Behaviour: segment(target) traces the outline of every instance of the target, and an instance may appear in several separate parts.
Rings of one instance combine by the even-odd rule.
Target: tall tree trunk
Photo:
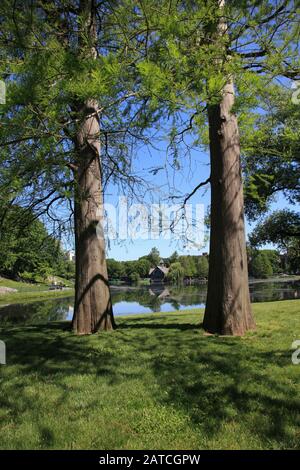
[[[211,171],[211,220],[208,288],[203,325],[208,332],[230,335],[242,335],[248,330],[256,327],[252,316],[248,280],[248,268],[245,237],[244,214],[243,187],[241,171],[239,132],[237,118],[232,112],[234,101],[234,87],[232,79],[228,78],[227,82],[223,89],[221,103],[208,105]],[[224,17],[220,16],[215,31],[216,39],[218,35],[223,39],[219,47],[227,36],[227,25]],[[226,0],[216,0],[221,13],[224,8]],[[222,68],[222,61],[218,60],[215,65],[221,72]]]
[[[229,82],[224,89],[221,103],[209,106],[208,112],[209,124],[211,171],[211,220],[208,289],[203,326],[208,332],[230,335],[242,335],[248,330],[256,327],[252,316],[248,280],[248,271],[245,236],[244,217],[243,186],[241,172],[240,149],[238,125],[236,117],[231,111],[234,101],[234,90],[233,83]]]
[[[98,111],[96,102],[88,101],[82,111],[85,116],[77,137],[78,168],[76,174],[75,223],[76,267],[75,298],[75,304],[73,322],[73,329],[78,334],[87,334],[96,332],[100,329],[109,330],[114,327],[114,323],[105,254],[105,242],[101,226],[103,213],[103,207],[100,160],[99,155],[100,148],[98,116],[94,114]]]
[[[88,100],[78,108],[78,114],[81,124],[78,129],[75,140],[76,160],[75,182],[76,186],[74,219],[75,218],[76,277],[75,284],[75,299],[74,314],[72,323],[74,332],[78,334],[87,334],[94,333],[100,330],[111,330],[115,326],[114,322],[105,255],[105,242],[102,227],[103,207],[102,180],[100,156],[100,129],[98,112],[100,108],[95,100]],[[89,42],[87,54],[95,58],[96,56],[95,42],[97,38],[96,30],[94,0],[81,0],[81,10],[85,19],[83,26],[84,40]]]

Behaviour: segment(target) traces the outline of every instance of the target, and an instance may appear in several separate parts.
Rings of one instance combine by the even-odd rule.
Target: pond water
[[[145,314],[155,312],[165,312],[170,311],[204,307],[206,295],[206,285],[176,287],[172,286],[157,285],[137,288],[132,287],[112,288],[112,295],[113,307],[115,316],[135,314]],[[52,321],[71,320],[73,312],[73,297],[66,297],[66,298],[46,300],[29,303],[19,304],[11,304],[6,306],[0,307],[0,325],[7,324],[42,323]],[[300,279],[299,281],[271,282],[256,282],[250,284],[251,302],[261,302],[292,299],[300,298]]]

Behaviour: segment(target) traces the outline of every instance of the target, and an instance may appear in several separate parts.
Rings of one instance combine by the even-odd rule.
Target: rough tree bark
[[[76,270],[75,289],[75,297],[74,314],[72,323],[74,332],[78,334],[87,334],[94,333],[100,330],[110,330],[114,328],[114,322],[105,255],[105,242],[101,225],[103,210],[102,181],[100,155],[100,144],[99,107],[96,100],[88,100],[77,108],[81,123],[78,129],[75,139],[76,160],[75,179],[75,209],[74,213],[75,227]],[[96,36],[96,27],[92,0],[81,0],[81,10],[85,13],[86,23],[86,35],[93,45]],[[92,48],[90,52],[95,58],[96,51]]]
[[[208,332],[229,335],[243,335],[247,330],[255,328],[255,323],[252,315],[248,282],[248,272],[246,248],[244,218],[243,186],[241,172],[239,132],[237,118],[231,111],[234,103],[234,88],[232,80],[229,80],[223,90],[223,96],[220,103],[208,106],[211,171],[211,219],[208,288],[203,326]],[[222,23],[219,30],[224,31],[224,23]],[[219,6],[224,6],[224,2],[220,1]]]

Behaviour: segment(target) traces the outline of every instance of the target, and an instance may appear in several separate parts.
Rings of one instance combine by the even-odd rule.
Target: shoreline
[[[74,296],[75,291],[73,287],[68,287],[61,290],[33,290],[13,292],[0,295],[0,308],[10,305],[34,302],[59,298],[66,298]],[[113,291],[134,291],[142,289],[150,289],[162,285],[166,287],[177,287],[169,284],[152,284],[148,285],[141,285],[137,286],[131,285],[112,285],[110,286]],[[249,286],[254,284],[278,282],[287,282],[300,281],[300,275],[293,276],[268,278],[266,279],[249,279]],[[185,285],[182,287],[190,287],[190,285]],[[196,287],[197,283],[192,285]]]

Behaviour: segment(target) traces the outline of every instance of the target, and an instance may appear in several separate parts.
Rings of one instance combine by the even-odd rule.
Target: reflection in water
[[[292,282],[261,282],[250,284],[250,293],[252,302],[265,302],[270,301],[285,300],[296,299],[300,298],[300,281],[294,281]]]
[[[112,297],[115,316],[123,315],[138,314],[157,312],[163,312],[175,310],[183,310],[204,307],[206,296],[206,285],[174,287],[156,284],[150,287],[132,288],[133,287],[112,288]],[[0,325],[11,324],[42,323],[53,321],[71,320],[73,313],[73,297],[62,298],[24,304],[14,304],[6,306],[0,308]],[[300,298],[300,281],[296,281],[288,282],[258,282],[250,285],[251,301],[256,302],[282,300]]]
[[[6,323],[19,323],[23,324],[30,323],[44,323],[50,321],[58,321],[65,320],[70,307],[68,306],[73,304],[73,297],[66,298],[46,300],[39,302],[35,302],[23,304],[13,304],[6,306],[0,308],[0,321],[2,326]]]

